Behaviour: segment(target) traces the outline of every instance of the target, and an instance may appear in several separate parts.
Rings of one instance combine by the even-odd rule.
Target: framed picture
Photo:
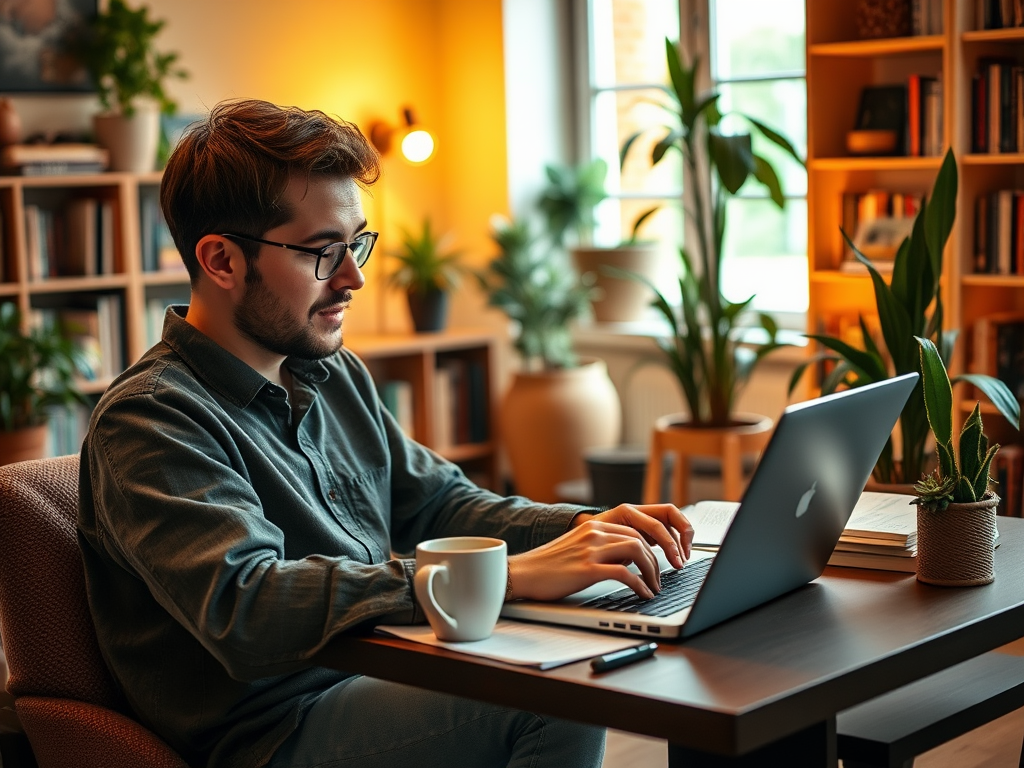
[[[67,36],[97,13],[97,0],[0,0],[0,92],[88,92],[94,89],[84,70],[64,51],[63,44]]]

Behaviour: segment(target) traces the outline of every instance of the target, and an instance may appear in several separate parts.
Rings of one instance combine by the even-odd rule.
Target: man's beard
[[[233,320],[237,330],[269,351],[288,357],[310,360],[323,359],[337,352],[343,344],[340,333],[336,344],[333,339],[327,340],[316,330],[313,319],[317,312],[342,304],[348,304],[353,296],[351,290],[344,289],[316,303],[309,311],[304,323],[295,318],[263,281],[256,264],[252,261],[246,276],[246,287],[241,303],[235,308]]]

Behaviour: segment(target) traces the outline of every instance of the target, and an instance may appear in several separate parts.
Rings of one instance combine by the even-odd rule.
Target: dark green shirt
[[[366,367],[347,349],[322,361],[287,360],[293,379],[293,398],[183,320],[183,306],[168,311],[162,341],[113,383],[97,405],[82,452],[79,532],[90,602],[103,655],[140,720],[162,736],[191,763],[236,768],[262,765],[294,728],[316,696],[348,674],[314,666],[310,660],[334,635],[364,622],[422,622],[412,591],[414,561],[391,553],[412,553],[420,540],[449,535],[489,535],[507,540],[510,553],[531,549],[562,534],[579,507],[538,505],[520,497],[503,498],[472,485],[456,466],[404,436],[379,399]]]

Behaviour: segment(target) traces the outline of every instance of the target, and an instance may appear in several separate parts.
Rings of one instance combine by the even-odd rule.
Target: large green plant
[[[47,409],[53,406],[65,406],[77,402],[85,402],[74,381],[79,355],[73,344],[61,335],[56,327],[38,327],[25,334],[21,329],[21,318],[16,306],[11,303],[2,303],[0,307],[0,430],[11,432],[24,428],[44,424],[47,419]]]
[[[154,39],[166,23],[162,20],[151,20],[148,16],[148,8],[144,6],[136,10],[130,9],[123,0],[110,0],[105,11],[101,11],[69,39],[69,52],[82,63],[98,90],[98,96],[104,110],[116,110],[127,116],[134,114],[136,97],[151,97],[159,103],[162,113],[171,114],[176,110],[176,105],[164,91],[164,82],[168,77],[185,78],[188,73],[176,65],[179,57],[177,53],[158,53],[154,47]]]
[[[541,367],[545,369],[572,367],[577,363],[572,347],[569,324],[585,312],[591,298],[592,288],[580,280],[564,261],[564,253],[545,247],[531,232],[526,221],[497,222],[493,226],[492,237],[499,249],[499,254],[478,277],[489,298],[489,304],[503,311],[518,327],[515,345],[527,368]]]
[[[733,423],[732,412],[739,392],[760,360],[782,344],[776,341],[777,325],[769,315],[751,311],[752,298],[734,304],[721,293],[721,266],[728,200],[751,178],[765,186],[773,202],[782,209],[785,199],[779,178],[770,161],[754,152],[751,133],[722,134],[717,92],[698,93],[699,58],[687,67],[678,45],[666,39],[666,57],[672,85],[665,88],[667,103],[661,105],[673,119],[653,148],[650,162],[657,165],[672,149],[682,153],[690,186],[686,211],[691,221],[696,243],[680,249],[682,272],[679,282],[681,309],[677,311],[652,282],[634,274],[656,293],[654,303],[670,327],[671,337],[659,343],[664,359],[678,380],[695,424],[721,426]],[[803,164],[792,144],[777,132],[749,116],[735,114],[753,129]],[[745,344],[743,324],[747,315],[767,334],[767,341]],[[624,160],[643,130],[627,138],[620,155]]]
[[[916,337],[919,346],[924,400],[928,423],[935,438],[938,463],[935,471],[919,480],[914,488],[921,505],[932,510],[942,511],[951,503],[967,503],[981,500],[989,490],[991,464],[1000,446],[989,444],[983,430],[980,404],[976,404],[971,415],[962,426],[957,447],[953,442],[953,411],[952,384],[962,380],[980,387],[985,385],[988,396],[1009,419],[1015,428],[1019,428],[1019,404],[1007,386],[999,380],[984,382],[976,375],[957,376],[951,381],[938,349],[930,339]]]
[[[948,365],[959,332],[943,328],[944,311],[941,293],[944,249],[955,220],[958,179],[955,157],[949,149],[936,177],[930,196],[923,200],[910,234],[901,244],[895,256],[891,280],[887,283],[868,258],[855,247],[847,233],[843,234],[854,255],[867,269],[872,281],[883,345],[873,339],[863,318],[859,320],[865,348],[860,349],[838,338],[821,334],[808,335],[826,349],[797,368],[790,382],[790,392],[808,367],[823,360],[835,365],[821,383],[822,393],[829,393],[841,388],[856,387],[912,372],[921,372],[921,360],[917,338],[928,339]],[[913,484],[928,471],[929,459],[927,448],[929,427],[920,381],[899,416],[899,429],[902,445],[902,460],[896,461],[892,440],[888,441],[875,466],[873,478],[880,483]],[[1008,419],[1015,419],[1007,401],[1000,396],[1002,383],[990,376],[972,375],[971,380],[999,409]]]
[[[414,292],[425,293],[435,290],[450,291],[459,286],[464,269],[460,263],[462,252],[451,248],[451,235],[438,235],[434,232],[431,220],[426,217],[418,234],[402,228],[402,246],[389,253],[398,261],[399,267],[390,275],[390,282],[394,285]]]

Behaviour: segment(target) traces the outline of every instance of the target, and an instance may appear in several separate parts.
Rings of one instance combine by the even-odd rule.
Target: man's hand
[[[672,566],[680,568],[689,556],[693,533],[692,527],[676,506],[666,504],[633,506],[624,504],[596,515],[580,514],[574,519],[568,532],[541,547],[508,558],[512,587],[510,598],[558,599],[605,579],[619,580],[643,598],[652,598],[660,589],[660,575],[656,556],[650,544],[660,544]],[[639,576],[627,568],[634,563],[640,571]]]

